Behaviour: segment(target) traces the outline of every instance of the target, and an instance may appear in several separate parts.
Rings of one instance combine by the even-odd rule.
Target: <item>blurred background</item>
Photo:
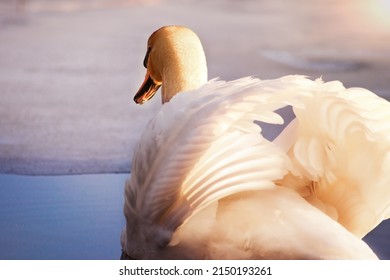
[[[132,99],[143,79],[145,71],[142,64],[149,35],[163,25],[185,25],[194,30],[203,42],[209,66],[209,78],[233,79],[245,76],[254,76],[265,79],[291,74],[303,74],[314,78],[321,77],[326,81],[338,79],[348,87],[364,87],[386,98],[390,98],[390,0],[303,0],[299,1],[289,0],[236,1],[232,0],[206,1],[184,0],[180,1],[160,0],[0,0],[0,206],[1,248],[0,259],[66,258],[115,259],[120,257],[119,235],[124,222],[122,216],[123,186],[129,172],[132,152],[141,131],[160,104],[160,96],[142,106],[134,104]],[[366,239],[381,257],[390,259],[390,243],[386,241],[390,233],[390,223],[386,223]],[[74,176],[70,174],[89,174]]]

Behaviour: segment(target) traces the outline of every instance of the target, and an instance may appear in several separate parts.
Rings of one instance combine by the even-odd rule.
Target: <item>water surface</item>
[[[91,175],[57,176],[18,176],[0,174],[0,259],[119,259],[121,253],[120,238],[121,231],[124,225],[124,217],[122,213],[124,183],[128,175]]]

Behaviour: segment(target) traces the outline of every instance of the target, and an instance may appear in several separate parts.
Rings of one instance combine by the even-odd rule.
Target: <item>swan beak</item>
[[[134,99],[135,103],[139,104],[143,104],[144,103],[153,97],[161,85],[156,84],[150,76],[149,71],[147,71],[144,81],[141,86],[140,88],[134,97]]]

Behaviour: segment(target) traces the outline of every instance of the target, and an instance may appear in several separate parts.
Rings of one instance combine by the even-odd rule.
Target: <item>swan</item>
[[[164,26],[149,37],[144,64],[146,71],[145,79],[134,98],[135,102],[141,104],[152,98],[160,86],[163,106],[149,122],[142,134],[133,156],[131,174],[126,183],[124,211],[126,222],[121,238],[123,252],[130,258],[139,259],[377,259],[376,255],[361,238],[390,215],[390,106],[388,102],[364,88],[345,88],[340,81],[324,82],[320,79],[312,80],[302,76],[287,76],[271,80],[261,80],[250,77],[230,81],[208,80],[206,59],[200,39],[192,30],[181,26]],[[283,124],[283,119],[275,110],[291,105],[296,117],[272,142],[264,138],[258,121],[278,125]]]

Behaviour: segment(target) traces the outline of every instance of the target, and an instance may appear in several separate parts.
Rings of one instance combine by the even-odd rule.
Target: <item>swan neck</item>
[[[188,37],[188,34],[180,40],[171,40],[166,48],[163,57],[164,62],[162,64],[162,102],[164,103],[168,101],[179,92],[187,91],[196,89],[206,83],[208,79],[206,57],[203,48],[199,39],[196,35],[191,33]]]
[[[201,86],[207,82],[207,67],[199,68],[201,65],[196,68],[192,67],[192,69],[186,69],[182,67],[169,68],[164,71],[162,87],[162,103],[168,102],[177,94],[181,92],[193,90],[197,89]]]

